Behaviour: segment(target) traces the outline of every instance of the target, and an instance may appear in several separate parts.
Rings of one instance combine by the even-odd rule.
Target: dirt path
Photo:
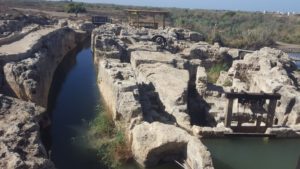
[[[41,37],[46,35],[53,31],[54,31],[58,28],[51,27],[53,28],[47,28],[41,29],[37,31],[31,33],[26,36],[18,41],[16,41],[10,44],[4,45],[0,47],[0,55],[6,54],[4,55],[10,55],[22,53],[25,53],[33,47]]]
[[[43,13],[47,15],[59,18],[64,18],[75,17],[75,14],[74,14],[63,12],[49,11],[36,9],[20,8],[12,8],[14,9],[22,12],[37,13]],[[86,17],[86,14],[78,14],[78,18],[85,17]]]
[[[277,48],[278,48],[286,52],[291,53],[296,53],[300,52],[300,45],[296,44],[290,44],[282,42],[277,41],[276,44],[277,44]]]

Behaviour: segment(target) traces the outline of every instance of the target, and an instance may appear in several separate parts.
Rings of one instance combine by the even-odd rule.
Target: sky
[[[300,13],[300,0],[74,0],[77,1],[95,3],[106,3],[115,4],[128,5],[143,6],[166,7],[172,7],[198,9],[206,9],[229,10],[253,11],[271,11],[292,12],[296,12]]]

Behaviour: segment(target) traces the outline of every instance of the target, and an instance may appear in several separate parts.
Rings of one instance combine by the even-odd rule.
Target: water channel
[[[88,123],[96,116],[97,110],[99,107],[103,106],[96,81],[96,73],[94,68],[93,59],[89,44],[87,41],[86,45],[71,52],[66,56],[64,60],[59,66],[55,74],[49,97],[48,109],[52,124],[47,133],[42,135],[44,142],[49,150],[51,159],[58,169],[106,169],[99,161],[96,151],[87,149],[84,145],[78,145],[76,139],[82,137],[87,130]],[[122,169],[143,169],[134,162],[131,162],[122,166]],[[179,169],[178,165],[172,164],[165,164],[152,169]]]

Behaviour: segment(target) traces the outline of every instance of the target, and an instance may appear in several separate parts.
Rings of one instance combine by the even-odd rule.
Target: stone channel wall
[[[4,45],[0,46],[0,64],[1,68],[0,75],[0,87],[1,91],[0,98],[0,168],[7,169],[27,168],[50,169],[56,168],[49,158],[40,138],[40,128],[48,127],[50,121],[44,115],[47,106],[49,91],[52,83],[53,77],[57,67],[68,53],[74,49],[84,41],[90,35],[84,31],[72,29],[66,26],[62,27],[56,25],[50,25],[46,26],[38,25],[39,29],[34,28],[20,37],[15,39],[11,39]]]
[[[185,168],[201,169],[213,168],[212,161],[210,154],[200,140],[196,137],[190,134],[191,128],[189,116],[187,110],[187,96],[189,76],[189,72],[182,67],[184,63],[180,62],[180,56],[174,56],[169,53],[165,53],[158,52],[160,46],[148,41],[136,42],[140,39],[133,39],[134,35],[141,36],[146,39],[151,39],[145,35],[145,30],[140,30],[132,29],[132,31],[138,31],[131,35],[131,28],[120,25],[106,25],[92,31],[92,49],[94,53],[94,61],[98,71],[98,83],[100,91],[106,103],[111,110],[113,118],[117,124],[121,123],[125,129],[131,144],[133,154],[138,163],[146,167],[154,166],[163,161],[174,161],[172,160],[184,161]],[[154,58],[150,58],[147,56],[153,56]]]
[[[21,99],[31,101],[36,103],[42,106],[47,107],[48,98],[49,90],[51,86],[53,76],[57,67],[66,55],[69,52],[82,42],[81,38],[79,39],[80,34],[69,28],[53,28],[49,29],[49,33],[45,34],[44,36],[38,37],[36,42],[33,42],[28,50],[21,51],[21,53],[11,54],[0,54],[1,61],[3,65],[3,69],[5,82],[5,85],[13,91],[14,95]],[[6,46],[1,46],[4,48]],[[39,36],[38,34],[35,36]]]

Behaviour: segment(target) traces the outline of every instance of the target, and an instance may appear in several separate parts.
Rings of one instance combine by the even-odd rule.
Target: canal
[[[51,140],[49,144],[50,154],[51,159],[55,164],[58,169],[81,169],[85,168],[94,169],[99,168],[100,165],[97,160],[95,152],[84,150],[81,146],[77,144],[76,140],[82,136],[87,129],[89,120],[90,122],[95,116],[97,107],[100,102],[99,98],[99,93],[96,82],[96,73],[94,69],[92,55],[87,41],[86,45],[79,48],[69,53],[65,58],[56,71],[50,92],[49,98],[48,109],[52,122],[48,141]]]
[[[97,84],[96,73],[93,62],[93,57],[90,48],[90,43],[86,41],[85,45],[69,53],[57,69],[52,84],[50,91],[48,107],[48,113],[51,119],[51,125],[49,129],[42,132],[42,139],[50,154],[50,158],[58,169],[105,169],[106,167],[102,165],[97,155],[97,151],[89,148],[85,145],[85,142],[80,141],[85,135],[88,130],[88,123],[93,120],[97,114],[99,108],[103,107],[103,103],[101,99]],[[134,162],[122,165],[121,169],[143,169]],[[152,169],[179,169],[178,165],[172,164],[164,164]]]
[[[215,169],[296,169],[297,163],[300,156],[300,139],[279,139],[257,138],[225,138],[223,139],[207,139],[203,140],[204,143],[208,148],[212,155]]]

